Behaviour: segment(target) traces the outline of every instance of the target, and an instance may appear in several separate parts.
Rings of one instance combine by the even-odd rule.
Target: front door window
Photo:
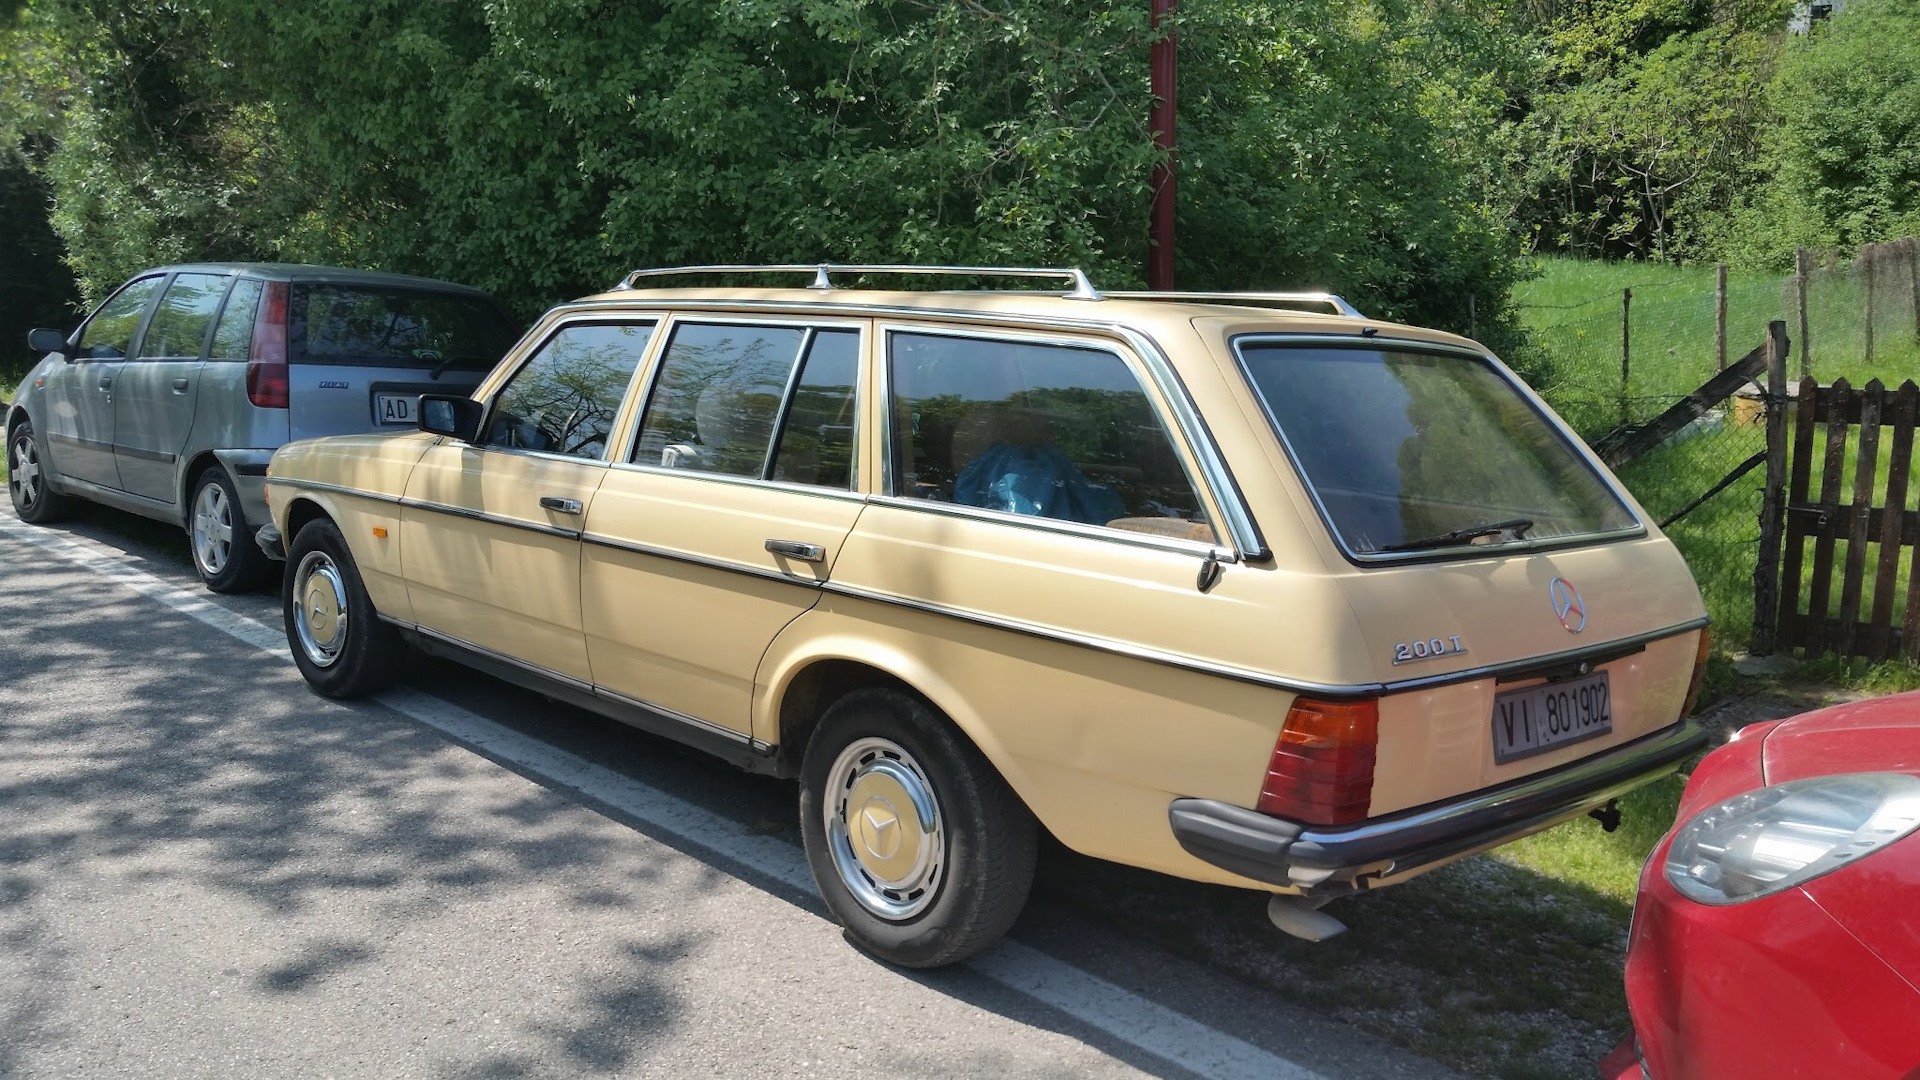
[[[568,326],[557,332],[512,378],[496,398],[480,444],[491,447],[540,452],[600,461],[618,410],[651,336],[653,325],[587,323]]]

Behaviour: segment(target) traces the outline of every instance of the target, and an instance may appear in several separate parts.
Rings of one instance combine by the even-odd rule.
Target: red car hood
[[[1826,708],[1783,721],[1765,733],[1762,758],[1765,783],[1776,784],[1803,778],[1853,772],[1903,772],[1920,774],[1920,692]],[[1910,914],[1920,902],[1920,833],[1915,833],[1871,856],[1807,883],[1803,889],[1812,899],[1916,988],[1920,988],[1920,921]]]

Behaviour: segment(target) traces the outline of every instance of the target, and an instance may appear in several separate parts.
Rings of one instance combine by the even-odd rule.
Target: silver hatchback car
[[[194,566],[209,589],[234,592],[262,584],[274,566],[253,543],[253,531],[269,520],[263,487],[272,450],[293,439],[362,432],[415,430],[418,398],[423,393],[466,395],[516,339],[515,327],[499,304],[480,290],[442,281],[337,268],[283,264],[192,264],[155,269],[138,275],[114,292],[72,333],[34,329],[28,344],[46,355],[24,378],[5,420],[9,492],[16,512],[25,522],[49,523],[69,512],[76,496],[184,527],[190,537]]]

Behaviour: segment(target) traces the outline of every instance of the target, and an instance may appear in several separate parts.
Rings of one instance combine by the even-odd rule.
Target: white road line
[[[741,825],[658,789],[532,738],[432,695],[403,686],[376,696],[378,703],[523,771],[593,799],[692,846],[704,848],[790,886],[810,891],[815,887],[801,850],[775,837],[749,835]],[[1329,1080],[1324,1075],[1153,1002],[1047,954],[1012,941],[1004,941],[967,963],[975,972],[1072,1017],[1116,1039],[1211,1080]],[[284,631],[225,608],[67,537],[0,518],[0,534],[56,555],[285,661],[292,662]]]

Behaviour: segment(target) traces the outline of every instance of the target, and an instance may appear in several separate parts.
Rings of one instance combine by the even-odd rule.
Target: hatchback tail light
[[[288,284],[284,282],[267,282],[265,286],[251,341],[246,378],[248,400],[257,408],[287,408],[289,404],[288,334]]]
[[[1274,749],[1257,806],[1261,812],[1310,824],[1343,824],[1365,819],[1369,808],[1378,739],[1378,700],[1328,701],[1303,697],[1295,699]]]

